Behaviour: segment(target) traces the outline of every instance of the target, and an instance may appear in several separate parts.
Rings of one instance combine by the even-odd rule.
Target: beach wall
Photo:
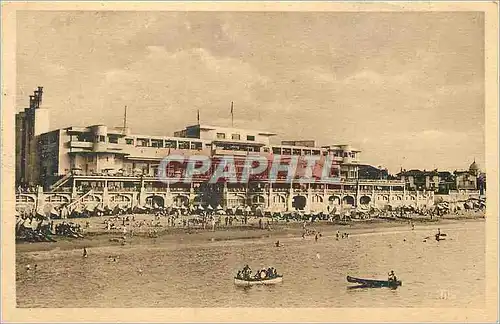
[[[214,192],[206,189],[196,188],[168,188],[164,190],[150,190],[144,187],[132,190],[113,190],[106,187],[93,189],[89,191],[55,192],[45,192],[39,188],[36,192],[28,193],[17,193],[16,198],[16,210],[21,211],[50,211],[54,208],[58,209],[64,206],[70,206],[70,210],[78,208],[92,210],[98,206],[102,208],[109,207],[133,208],[139,206],[161,207],[198,205],[215,207],[220,206],[224,209],[246,208],[250,207],[254,211],[288,212],[299,210],[309,213],[329,212],[333,210],[357,208],[362,209],[408,206],[431,208],[437,201],[460,201],[468,196],[459,194],[437,199],[433,191],[392,191],[332,190],[294,189],[278,190],[271,188],[257,191],[231,190],[226,188],[220,192]]]

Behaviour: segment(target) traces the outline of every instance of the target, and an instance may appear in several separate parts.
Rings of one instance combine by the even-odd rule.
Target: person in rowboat
[[[393,270],[392,269],[388,275],[388,281],[391,281],[389,282],[394,281],[394,283],[397,279]]]
[[[251,272],[251,268],[247,265],[246,264],[242,271],[242,275],[244,279],[250,279]]]

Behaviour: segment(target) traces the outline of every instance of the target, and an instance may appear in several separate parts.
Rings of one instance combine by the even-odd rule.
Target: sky
[[[211,12],[25,11],[17,14],[17,111],[29,106],[29,97],[38,85],[44,87],[43,105],[50,109],[51,129],[104,123],[110,126],[122,126],[124,106],[128,105],[127,122],[133,133],[155,135],[170,135],[188,125],[196,124],[198,109],[202,124],[231,126],[230,105],[234,101],[234,127],[272,131],[279,134],[272,140],[315,139],[318,145],[349,144],[361,150],[361,162],[387,168],[393,173],[406,169],[447,170],[466,169],[474,159],[484,169],[485,150],[484,73],[484,16],[479,12]]]

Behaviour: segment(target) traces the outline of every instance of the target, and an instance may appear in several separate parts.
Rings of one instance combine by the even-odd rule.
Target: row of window
[[[231,139],[234,140],[241,140],[241,135],[236,133],[235,134],[231,134]],[[226,139],[226,133],[216,133],[217,139]],[[247,135],[246,138],[247,141],[255,141],[255,136],[251,135]]]
[[[140,139],[140,138],[136,140],[136,146],[141,147],[149,147],[164,148],[181,149],[185,149],[202,150],[202,142],[182,141],[169,140],[151,139],[152,140],[146,139]],[[127,145],[134,145],[134,139],[127,138],[125,140]]]
[[[277,147],[272,147],[272,150],[273,154],[282,155],[321,155],[321,150],[317,150],[311,149],[313,150],[307,149],[296,149]]]

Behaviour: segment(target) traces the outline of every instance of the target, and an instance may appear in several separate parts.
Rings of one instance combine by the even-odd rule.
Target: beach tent
[[[219,210],[223,210],[223,207],[219,204],[216,209]]]
[[[207,210],[208,210],[212,211],[213,209],[214,208],[210,205],[208,205]]]
[[[202,205],[198,205],[197,209],[200,211],[204,211],[204,209]]]

